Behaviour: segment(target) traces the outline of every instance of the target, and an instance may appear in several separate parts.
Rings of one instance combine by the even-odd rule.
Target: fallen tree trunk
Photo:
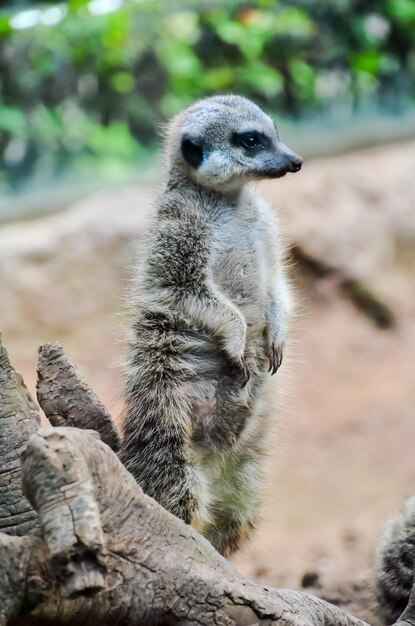
[[[237,625],[274,624],[304,626],[365,626],[364,622],[307,593],[263,587],[245,579],[196,531],[167,512],[143,492],[112,450],[93,432],[73,427],[38,428],[38,414],[10,364],[5,350],[1,347],[0,408],[0,476],[9,480],[12,498],[8,497],[4,482],[0,483],[0,519],[13,520],[3,527],[0,536],[0,625],[41,624],[105,624],[129,626],[154,625]],[[73,371],[61,349],[48,349],[41,349],[41,372],[47,370],[55,398],[61,396],[61,406],[65,406],[66,375],[72,379],[69,394],[85,393],[85,406],[94,398],[84,383],[74,392]],[[88,427],[101,431],[102,410],[89,412]],[[44,380],[42,386],[42,406],[47,404]],[[23,450],[21,468],[16,464],[17,454]],[[55,384],[58,379],[60,388],[59,394]],[[15,477],[21,473],[21,483]]]

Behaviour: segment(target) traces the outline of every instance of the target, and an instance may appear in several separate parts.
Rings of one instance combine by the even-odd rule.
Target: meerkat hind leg
[[[215,489],[215,498],[210,507],[212,522],[206,526],[203,534],[223,556],[229,556],[238,549],[249,539],[255,528],[258,519],[260,495],[259,490],[260,478],[257,463],[246,459],[232,459],[227,466],[226,462],[218,479],[218,484]]]

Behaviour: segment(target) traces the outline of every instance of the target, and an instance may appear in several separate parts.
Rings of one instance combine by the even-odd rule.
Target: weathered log
[[[94,485],[83,455],[61,434],[61,429],[42,431],[32,437],[26,450],[22,456],[23,463],[22,482],[24,492],[33,506],[38,512],[42,535],[48,547],[49,558],[59,582],[60,592],[63,597],[70,597],[82,592],[94,592],[105,588],[103,575],[105,568],[103,555],[104,547],[104,539],[98,507],[94,494]]]
[[[0,385],[0,441],[5,455],[0,456],[0,476],[8,472],[10,460],[15,476],[21,473],[24,492],[37,514],[32,512],[20,489],[14,500],[0,499],[0,518],[9,518],[15,502],[26,502],[26,512],[30,511],[31,528],[38,518],[38,530],[28,537],[15,537],[0,532],[0,626],[58,624],[130,626],[253,625],[278,623],[284,626],[367,626],[363,622],[338,608],[303,592],[271,589],[244,579],[227,560],[218,554],[210,543],[192,528],[166,511],[144,493],[110,448],[91,431],[65,427],[35,429],[39,424],[31,402],[27,400],[2,349]],[[21,470],[15,462],[17,452],[31,436],[22,455]],[[5,446],[5,434],[19,446]],[[85,405],[90,402],[89,389],[85,390]],[[82,394],[80,390],[75,396],[82,407]],[[51,382],[52,395],[56,394],[58,386]],[[66,387],[61,385],[60,394],[65,397]],[[409,626],[414,623],[409,620],[399,626]]]
[[[7,352],[1,342],[0,335],[0,532],[16,535],[25,535],[35,526],[37,516],[22,493],[20,470],[20,456],[29,438],[37,429],[41,421],[34,402],[23,383],[22,377],[15,372],[10,363]]]
[[[103,404],[82,378],[78,370],[71,362],[61,346],[57,343],[53,344],[47,343],[39,347],[37,394],[39,403],[49,420],[53,426],[70,426],[96,430],[104,441],[114,450],[118,450],[120,446],[120,437],[111,416]]]
[[[239,624],[292,624],[364,626],[363,622],[306,593],[268,589],[243,579],[229,562],[219,555],[205,539],[146,496],[112,451],[91,433],[72,428],[43,428],[33,435],[23,456],[22,471],[25,494],[39,514],[40,537],[19,539],[3,536],[0,545],[0,563],[7,562],[7,579],[4,587],[0,587],[0,605],[4,624],[20,624],[26,618],[33,624],[51,622],[55,624],[65,623],[149,625],[158,624]]]

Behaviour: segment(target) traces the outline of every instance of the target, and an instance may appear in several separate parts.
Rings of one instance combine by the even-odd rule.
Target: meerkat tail
[[[387,522],[377,553],[376,574],[376,592],[378,603],[378,610],[384,624],[391,624],[397,621],[407,606],[415,576],[415,497],[410,497],[406,501],[399,515]]]

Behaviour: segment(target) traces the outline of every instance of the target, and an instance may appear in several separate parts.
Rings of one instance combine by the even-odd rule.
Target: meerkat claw
[[[245,361],[243,360],[242,360],[236,363],[236,364],[241,382],[241,388],[244,388],[247,384],[250,378],[250,373]]]
[[[245,365],[244,367],[242,381],[242,388],[244,388],[246,386],[250,379],[250,374],[249,370]]]
[[[277,372],[280,367],[282,363],[282,359],[283,357],[282,352],[278,351],[275,363],[273,368],[272,375],[273,375]]]
[[[277,348],[276,349],[275,344],[272,344],[270,351],[269,361],[270,365],[268,369],[268,373],[271,373],[271,377],[277,372],[280,367],[282,363],[283,357],[283,351],[281,347]]]

